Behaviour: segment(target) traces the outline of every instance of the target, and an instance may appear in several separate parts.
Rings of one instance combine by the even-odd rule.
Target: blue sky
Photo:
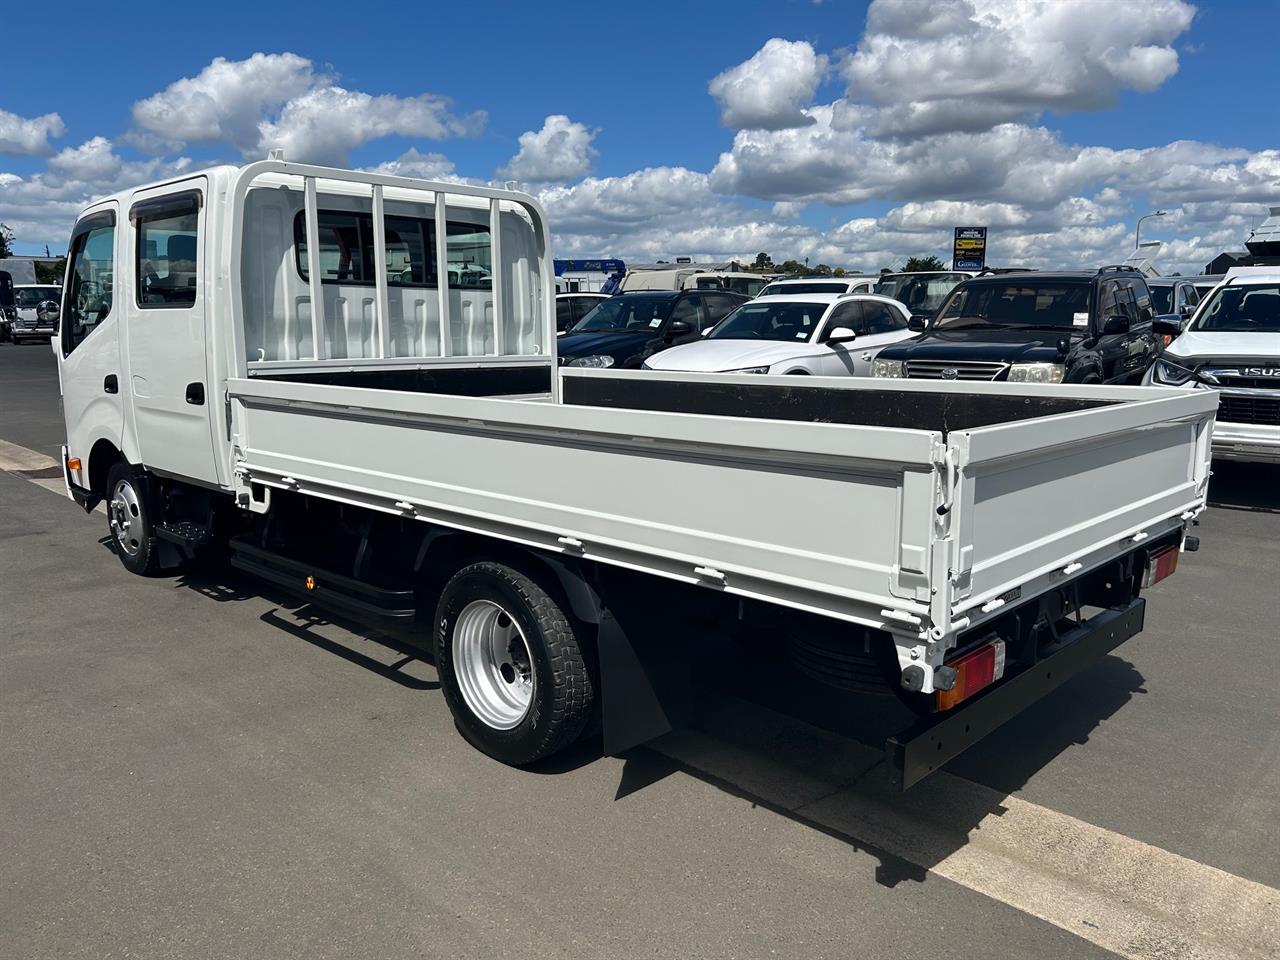
[[[50,44],[48,17],[36,4],[9,5],[5,33],[39,42],[7,42],[0,113],[0,220],[14,226],[23,252],[62,247],[75,206],[91,195],[161,174],[186,158],[194,165],[254,156],[258,122],[317,159],[370,167],[410,157],[404,172],[498,180],[515,173],[548,204],[559,254],[654,256],[774,253],[874,269],[913,252],[942,252],[951,222],[992,222],[992,259],[1045,266],[1122,256],[1135,217],[1155,204],[1175,209],[1164,221],[1144,226],[1144,238],[1168,240],[1162,268],[1183,269],[1242,241],[1269,201],[1280,204],[1272,111],[1277,85],[1271,70],[1280,4],[1256,2],[1017,0],[881,0],[880,4],[784,1],[772,3],[608,5],[486,3],[481,11],[456,5],[406,15],[404,4],[332,8],[238,3],[166,8],[162,34],[149,38],[153,17],[122,16],[120,37],[103,36],[99,5],[82,7],[86,30],[61,30]],[[329,87],[386,100],[384,125],[351,137],[309,135],[282,113]],[[175,81],[204,81],[196,94],[227,98],[207,134],[191,129],[170,137],[175,119],[193,115]],[[234,72],[255,54],[288,54],[289,102],[270,103],[272,78]],[[5,147],[5,114],[19,122],[56,114],[60,122],[39,143]],[[921,129],[897,129],[897,117],[931,109]],[[217,57],[232,65],[221,78],[203,74]],[[151,101],[151,119],[140,124],[133,105]],[[57,19],[74,24],[78,5],[69,4]],[[520,137],[539,133],[519,163]],[[708,85],[741,64],[714,96]]]

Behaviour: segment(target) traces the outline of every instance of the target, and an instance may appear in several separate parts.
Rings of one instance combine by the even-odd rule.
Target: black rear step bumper
[[[929,716],[885,742],[892,777],[901,789],[907,789],[942,766],[1069,679],[1096,664],[1111,651],[1143,629],[1146,601],[1136,597],[1126,607],[1104,611],[1067,632],[1033,665],[987,689],[967,703],[944,713]]]

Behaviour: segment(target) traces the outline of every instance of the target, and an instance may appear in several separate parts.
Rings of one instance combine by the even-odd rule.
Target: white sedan
[[[873,295],[808,294],[771,296],[745,303],[708,331],[700,341],[677,346],[650,357],[642,366],[650,370],[766,374],[804,374],[830,376],[869,376],[872,361],[881,348],[914,335],[908,326],[910,316],[905,306],[891,298]]]

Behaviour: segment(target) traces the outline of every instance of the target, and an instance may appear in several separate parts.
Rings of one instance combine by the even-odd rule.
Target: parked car
[[[984,276],[967,280],[952,292],[933,321],[926,323],[913,316],[913,325],[925,328],[921,337],[883,349],[873,364],[872,376],[960,380],[994,380],[1036,383],[1138,383],[1158,354],[1163,341],[1153,328],[1155,316],[1150,292],[1141,272],[1124,267],[1105,267],[1096,272],[1026,273]],[[1167,322],[1176,326],[1178,317],[1164,317]]]
[[[57,331],[62,287],[55,285],[14,285],[14,292],[16,316],[11,325],[10,338],[15,344],[30,340],[48,341]]]
[[[1186,320],[1191,317],[1202,296],[1191,278],[1175,277],[1155,277],[1147,276],[1146,281],[1152,296],[1153,307],[1158,315],[1176,314]]]
[[[774,280],[759,292],[758,296],[770,296],[790,294],[829,294],[870,293],[878,278],[871,276],[860,276],[856,277],[834,278],[816,277]]]
[[[581,320],[597,305],[603,300],[608,299],[610,295],[602,293],[575,292],[557,294],[556,301],[556,325],[557,333],[561,334],[565,332]]]
[[[1258,462],[1280,463],[1280,268],[1272,275],[1229,276],[1200,306],[1188,324],[1152,366],[1144,379],[1145,384],[1219,391],[1219,406],[1212,439],[1213,454],[1216,458]]]
[[[602,302],[557,342],[557,351],[562,365],[577,367],[606,367],[637,368],[652,355],[676,345],[694,341],[747,300],[745,296],[725,291],[650,291],[620,294]]]
[[[974,275],[970,273],[957,271],[920,271],[881,275],[873,287],[872,292],[879,295],[891,297],[903,303],[914,316],[932,317],[946,298],[957,285]]]
[[[841,376],[867,376],[878,349],[912,335],[908,327],[909,315],[902,303],[880,296],[819,294],[768,295],[742,305],[698,341],[668,349],[643,363],[648,370]]]

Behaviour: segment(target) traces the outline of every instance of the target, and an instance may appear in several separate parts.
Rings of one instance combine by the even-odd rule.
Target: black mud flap
[[[681,648],[689,639],[672,628],[670,610],[634,602],[623,594],[616,603],[607,603],[600,622],[597,643],[601,680],[603,749],[606,755],[615,755],[662,735],[687,722],[691,709],[691,681],[688,661]]]
[[[926,717],[885,743],[894,782],[904,790],[917,783],[1063,683],[1097,663],[1111,651],[1143,629],[1146,601],[1138,597],[1122,608],[1101,612],[1065,634],[1032,666],[988,689],[967,703],[952,710]]]

